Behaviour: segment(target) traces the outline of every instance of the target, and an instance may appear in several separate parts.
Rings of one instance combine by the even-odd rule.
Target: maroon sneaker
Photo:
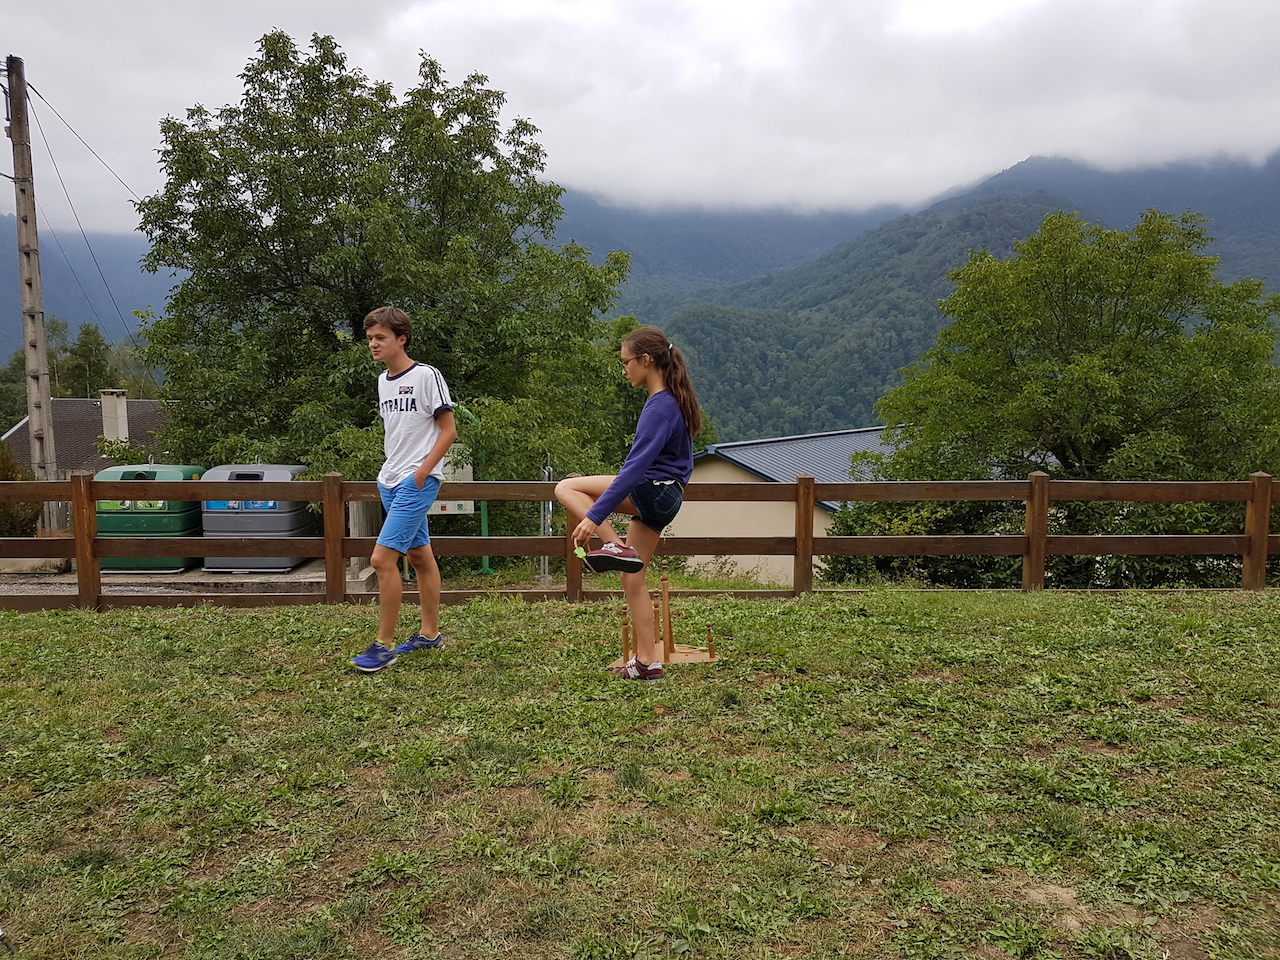
[[[663,665],[659,662],[645,666],[634,657],[624,665],[612,669],[612,673],[619,678],[640,680],[647,682],[656,682],[664,679]]]
[[[642,571],[645,565],[635,549],[617,542],[606,542],[600,549],[588,552],[583,559],[586,564],[595,572],[615,571],[636,573]]]

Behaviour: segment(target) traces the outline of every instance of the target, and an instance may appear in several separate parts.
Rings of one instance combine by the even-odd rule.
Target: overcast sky
[[[63,185],[86,230],[130,231],[137,223],[128,192],[58,120],[55,110],[139,196],[158,190],[158,120],[199,102],[212,108],[239,100],[239,75],[265,32],[282,28],[304,46],[314,32],[333,35],[354,65],[402,93],[413,83],[421,49],[440,61],[454,83],[477,71],[507,95],[510,112],[539,126],[551,180],[625,206],[781,206],[804,209],[861,209],[885,203],[914,204],[1037,155],[1065,156],[1111,169],[1226,156],[1261,161],[1280,146],[1280,2],[1271,0],[339,0],[14,0],[0,24],[5,53],[23,58],[41,130],[33,131],[40,222],[61,229],[75,225]],[[0,213],[14,212],[12,185],[0,189]],[[11,145],[5,140],[0,171],[12,174]]]

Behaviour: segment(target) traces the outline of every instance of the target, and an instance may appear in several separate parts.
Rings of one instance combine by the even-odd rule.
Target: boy
[[[440,574],[430,544],[427,516],[443,478],[442,462],[457,434],[448,387],[438,369],[414,360],[406,353],[412,331],[408,314],[394,307],[381,307],[370,312],[363,322],[372,357],[387,368],[378,378],[379,405],[385,428],[384,451],[386,459],[377,479],[382,502],[387,514],[371,558],[379,585],[379,623],[377,640],[349,662],[361,672],[375,672],[394,663],[399,656],[419,650],[442,650],[445,638],[439,630]],[[416,571],[421,602],[420,629],[402,643],[395,642],[403,591],[399,562],[402,555],[407,556]]]

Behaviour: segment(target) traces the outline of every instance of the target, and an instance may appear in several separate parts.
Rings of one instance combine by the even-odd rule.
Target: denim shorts
[[[683,498],[683,487],[678,481],[670,481],[644,480],[633,489],[629,498],[638,512],[638,520],[660,534],[674,519],[682,506]]]
[[[440,487],[440,480],[432,475],[428,477],[423,487],[419,490],[415,477],[411,475],[392,488],[377,484],[382,502],[387,514],[376,542],[402,554],[415,547],[430,544],[430,539],[426,513],[433,503]]]

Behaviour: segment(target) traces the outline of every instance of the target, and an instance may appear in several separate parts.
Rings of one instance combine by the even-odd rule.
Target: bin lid
[[[273,481],[289,481],[306,471],[307,467],[299,464],[231,464],[217,466],[204,472],[203,479],[207,481],[246,480]]]
[[[204,471],[204,467],[192,465],[145,464],[108,467],[95,474],[94,479],[100,481],[133,480],[155,480],[159,481],[192,480],[200,480]]]
[[[196,465],[136,464],[110,467],[98,472],[93,478],[98,481],[143,480],[158,481],[199,480],[204,468]],[[197,501],[133,500],[99,500],[96,508],[100,511],[140,511],[160,513],[195,509]]]
[[[222,465],[212,468],[205,473],[203,479],[209,481],[239,481],[248,480],[270,482],[290,481],[307,470],[306,466],[298,464],[260,464],[236,464]],[[203,505],[204,511],[249,510],[280,510],[280,500],[206,500]]]

